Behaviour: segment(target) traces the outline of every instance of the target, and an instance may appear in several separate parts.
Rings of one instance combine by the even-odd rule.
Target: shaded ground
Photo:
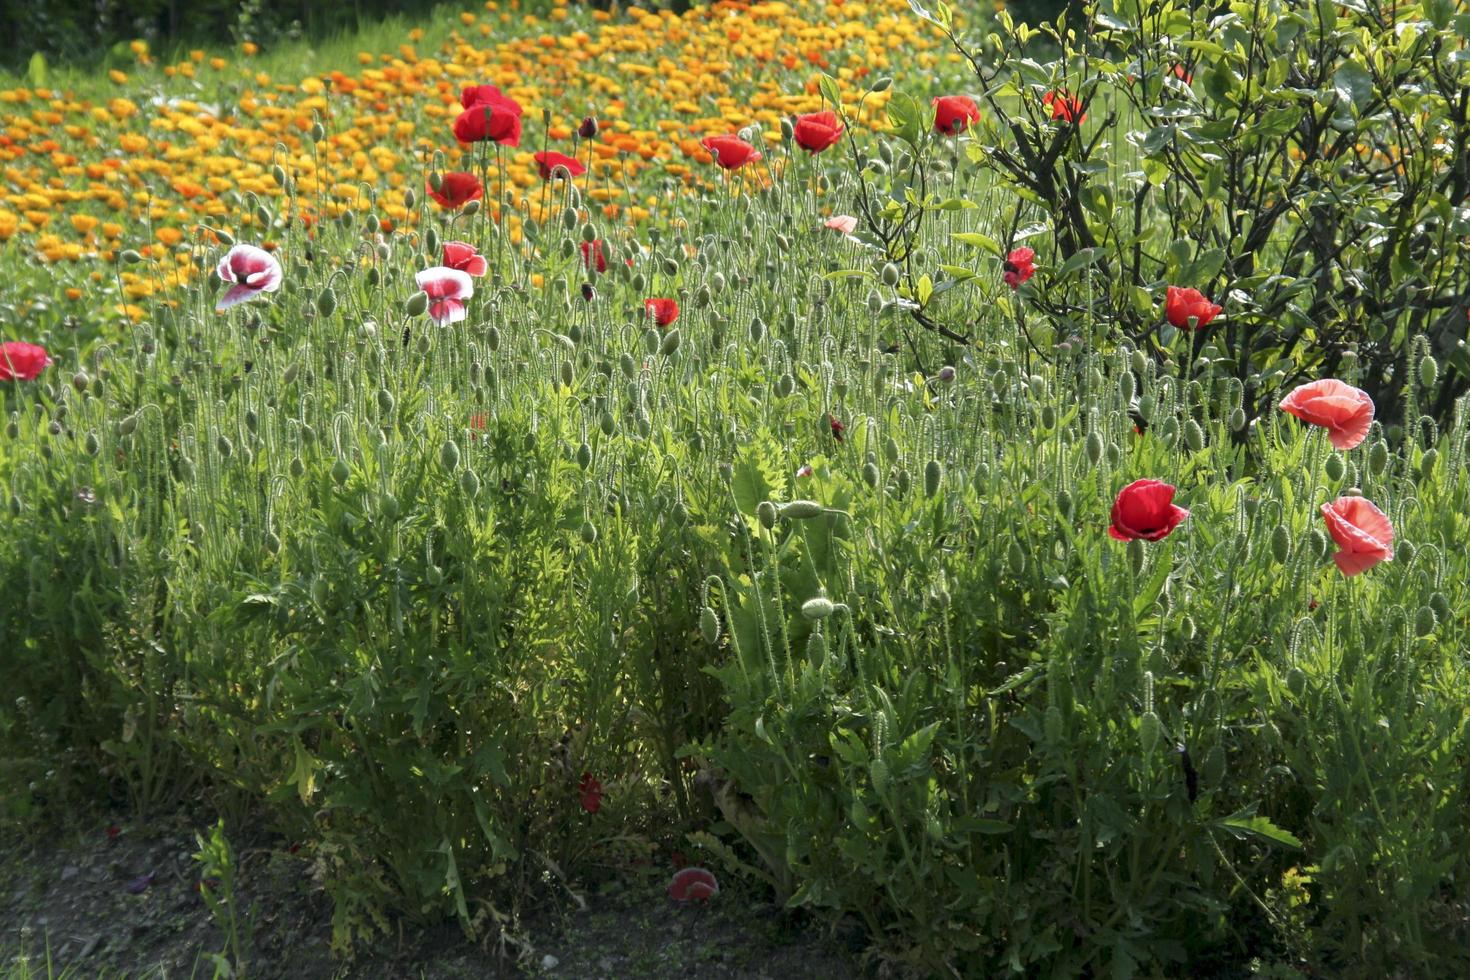
[[[523,930],[533,946],[518,965],[468,942],[453,923],[427,931],[407,929],[349,964],[333,959],[330,902],[312,885],[309,860],[275,846],[240,847],[238,892],[249,939],[248,977],[257,978],[426,978],[651,978],[697,976],[702,980],[859,977],[861,938],[855,931],[831,936],[729,883],[708,907],[677,907],[665,894],[667,870],[622,875],[583,897],[587,907],[539,912]],[[214,977],[212,954],[226,950],[226,940],[197,890],[195,827],[180,820],[152,822],[148,828],[122,827],[111,838],[105,824],[83,834],[0,836],[0,977],[7,977],[17,955],[28,954],[32,965],[44,964],[48,944],[54,966],[80,977],[110,976],[120,971],[137,978]]]

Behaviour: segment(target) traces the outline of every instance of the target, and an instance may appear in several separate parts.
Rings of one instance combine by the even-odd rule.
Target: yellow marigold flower
[[[129,79],[126,73],[116,69],[113,69],[108,72],[108,76],[113,83],[120,85],[127,84]]]
[[[462,24],[468,26],[474,24],[477,18],[475,14],[468,11],[460,13],[459,18]]]
[[[65,290],[65,294],[68,299],[72,301],[76,301],[81,299],[83,295],[83,291],[81,289],[74,287],[70,287]]]
[[[149,49],[147,41],[139,39],[136,39],[130,42],[129,47],[133,54],[137,56],[143,56],[147,54]]]
[[[77,232],[86,235],[90,234],[98,225],[100,220],[92,215],[82,214],[72,214],[69,219],[72,226]]]
[[[259,52],[259,48],[254,42],[246,41],[241,45],[242,53],[247,56],[254,56]]]
[[[206,57],[206,53],[200,49],[194,49],[189,52],[189,56],[192,61],[196,63],[202,63]]]
[[[112,308],[114,312],[122,316],[135,323],[140,321],[145,317],[146,313],[142,308],[133,304],[115,304]]]
[[[172,227],[164,227],[156,230],[156,237],[159,242],[171,248],[175,246],[181,242],[183,238],[183,233],[180,229]]]
[[[104,237],[110,240],[115,240],[121,237],[123,226],[114,222],[104,222],[101,227]]]
[[[225,68],[228,63],[226,59],[218,57],[210,59],[209,65],[215,70],[221,70]]]

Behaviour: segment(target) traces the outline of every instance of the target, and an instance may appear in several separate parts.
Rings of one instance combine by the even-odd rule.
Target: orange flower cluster
[[[47,89],[0,90],[0,240],[12,240],[48,262],[112,259],[126,246],[151,260],[123,273],[123,299],[137,300],[196,273],[175,247],[211,226],[263,242],[285,221],[310,221],[371,209],[386,230],[417,224],[421,211],[405,196],[414,187],[420,200],[426,171],[478,169],[475,147],[444,142],[463,85],[494,83],[527,109],[523,143],[489,162],[488,186],[518,202],[503,218],[513,241],[525,216],[543,219],[536,150],[546,148],[575,152],[591,171],[577,183],[608,218],[645,221],[664,196],[667,179],[701,186],[717,177],[701,139],[755,125],[768,145],[779,143],[780,118],[822,108],[815,79],[824,71],[839,79],[854,114],[859,96],[902,49],[905,66],[935,67],[941,57],[935,39],[901,2],[721,2],[680,15],[631,8],[616,16],[557,3],[548,19],[518,12],[518,0],[503,8],[492,0],[484,17],[467,12],[459,20],[477,36],[457,30],[433,53],[416,51],[417,29],[395,53],[360,53],[356,69],[283,82],[253,70],[250,48],[236,65],[198,52],[159,71],[144,46],[135,46],[137,71],[112,73],[120,95],[99,101]],[[140,82],[159,92],[171,87],[161,76],[191,78],[195,99],[136,95]],[[886,94],[868,98],[859,122],[881,127]],[[573,140],[579,121],[591,114],[602,123],[592,140]],[[251,196],[270,205],[273,228],[260,228]],[[272,175],[277,166],[290,173],[296,195],[288,199]],[[486,196],[497,218],[499,194]]]

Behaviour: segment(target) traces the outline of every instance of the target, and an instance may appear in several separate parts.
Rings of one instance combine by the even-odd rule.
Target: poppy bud
[[[924,472],[925,494],[927,498],[932,499],[939,491],[943,476],[943,466],[938,460],[931,460],[926,464]]]
[[[1420,461],[1419,471],[1422,478],[1427,480],[1431,478],[1434,469],[1437,461],[1438,455],[1437,449],[1433,448],[1429,448],[1424,453]]]
[[[271,171],[272,176],[276,184],[282,188],[286,187],[288,178],[285,170],[281,165],[277,164],[272,166]]]
[[[942,382],[947,383],[953,382],[956,376],[956,369],[952,366],[946,365],[941,367],[937,375],[938,379]]]
[[[492,326],[487,329],[485,336],[488,349],[492,352],[498,351],[501,343],[501,337],[498,328]]]
[[[416,317],[425,313],[427,309],[429,301],[428,294],[422,291],[411,294],[406,302],[405,307],[406,314],[411,317]]]
[[[1290,535],[1288,529],[1283,525],[1279,525],[1273,529],[1270,543],[1271,554],[1277,563],[1283,564],[1288,560],[1290,551]]]
[[[827,598],[823,596],[817,596],[806,601],[801,608],[801,612],[804,618],[813,621],[818,621],[831,615],[835,609],[835,605]]]
[[[808,661],[814,669],[820,669],[826,660],[828,647],[824,636],[819,629],[813,631],[807,642],[806,650]]]
[[[581,295],[584,301],[591,302],[595,300],[597,294],[594,286],[589,282],[584,282],[581,286]]]
[[[1426,605],[1419,608],[1416,614],[1414,622],[1414,629],[1417,637],[1424,637],[1434,632],[1438,624],[1435,612],[1430,606]]]
[[[459,446],[453,439],[444,441],[440,450],[440,464],[448,472],[452,473],[458,468],[461,457]]]
[[[877,488],[880,480],[881,476],[878,466],[873,462],[869,462],[863,465],[861,473],[863,481],[871,488]]]
[[[125,264],[136,264],[143,261],[143,257],[138,251],[131,249],[127,249],[120,253],[119,259]]]
[[[1159,435],[1162,441],[1167,445],[1172,446],[1178,436],[1179,428],[1177,420],[1173,416],[1165,419],[1159,428]]]
[[[1439,619],[1442,620],[1449,618],[1451,611],[1448,597],[1442,592],[1437,591],[1429,597],[1429,606]]]
[[[702,636],[709,645],[714,646],[718,641],[721,634],[721,626],[719,618],[712,608],[705,606],[701,611],[699,624]]]
[[[753,343],[759,344],[763,339],[765,332],[765,323],[758,317],[754,317],[751,322],[750,327],[750,336]]]
[[[1055,746],[1060,744],[1064,735],[1064,721],[1061,710],[1054,704],[1048,706],[1045,712],[1043,729],[1047,743]]]
[[[390,520],[396,520],[402,511],[398,500],[392,493],[383,493],[379,501],[380,509],[384,517]]]
[[[785,373],[778,378],[775,387],[775,392],[778,397],[784,398],[789,396],[794,393],[795,387],[795,382],[793,376],[789,373]]]
[[[891,463],[897,461],[900,455],[900,448],[896,440],[890,435],[885,438],[884,447],[884,454],[886,459]]]
[[[560,365],[559,370],[559,377],[561,382],[564,387],[571,387],[574,381],[574,368],[570,360],[563,360]]]
[[[270,211],[264,204],[260,204],[255,207],[253,214],[256,221],[263,226],[269,227],[272,222],[272,216]]]
[[[885,91],[892,85],[893,79],[890,77],[884,76],[875,81],[869,90],[874,93],[880,93]]]
[[[460,485],[461,489],[467,496],[472,497],[477,496],[480,486],[479,479],[473,470],[466,468],[460,477]]]
[[[337,306],[337,298],[333,289],[329,286],[324,288],[319,295],[317,301],[317,309],[320,315],[327,317],[331,315],[335,310]]]
[[[1437,379],[1438,366],[1436,361],[1432,355],[1426,354],[1419,360],[1418,369],[1419,378],[1421,386],[1427,389],[1433,387]]]
[[[589,140],[593,138],[598,134],[599,128],[599,123],[595,117],[588,115],[582,120],[578,128],[578,135],[585,140]]]
[[[891,287],[897,285],[900,279],[900,271],[894,263],[890,262],[883,265],[881,272],[881,279],[884,284]]]
[[[1318,560],[1326,555],[1328,548],[1328,540],[1325,534],[1319,529],[1314,529],[1309,536],[1313,554]]]
[[[1052,405],[1048,404],[1042,407],[1040,414],[1040,420],[1042,428],[1046,430],[1050,430],[1054,428],[1057,420],[1055,410]]]
[[[1334,454],[1327,458],[1324,468],[1325,473],[1328,479],[1335,483],[1341,481],[1345,475],[1345,463],[1340,455]]]
[[[1200,425],[1194,419],[1190,419],[1185,422],[1184,431],[1186,445],[1192,452],[1200,452],[1204,447],[1204,434]]]
[[[1382,474],[1388,464],[1388,454],[1387,447],[1381,440],[1373,444],[1369,451],[1368,457],[1369,469],[1372,474],[1376,476]]]
[[[1300,698],[1305,691],[1306,681],[1306,674],[1299,666],[1294,666],[1288,670],[1286,679],[1288,688],[1294,696]]]
[[[1094,430],[1087,435],[1084,446],[1086,455],[1090,463],[1095,466],[1100,462],[1103,452],[1103,441],[1098,432]]]
[[[778,516],[778,512],[776,506],[771,501],[763,501],[757,508],[757,517],[761,525],[769,530],[774,526]]]
[[[588,469],[592,460],[592,452],[590,446],[584,441],[578,448],[576,452],[575,459],[579,467],[584,471]]]
[[[589,223],[586,223],[581,226],[580,235],[582,241],[586,243],[590,244],[596,241],[597,236],[595,228]]]
[[[1146,373],[1147,361],[1147,357],[1141,349],[1136,349],[1132,351],[1130,361],[1133,372],[1137,375],[1143,375]]]
[[[677,327],[669,331],[660,344],[659,351],[663,356],[672,356],[677,350],[680,344],[680,333]]]
[[[803,520],[818,517],[825,511],[822,505],[816,501],[806,500],[798,500],[782,504],[779,508],[779,516],[784,519],[791,520]]]
[[[369,267],[366,271],[365,277],[367,282],[370,287],[377,287],[381,281],[381,273],[377,267]]]
[[[466,203],[461,210],[461,214],[465,216],[471,216],[477,213],[481,207],[481,200],[472,200]]]
[[[314,122],[310,128],[309,133],[310,139],[315,143],[323,140],[326,134],[325,129],[320,122]]]
[[[1245,411],[1241,407],[1237,407],[1229,414],[1228,423],[1232,431],[1239,431],[1245,428],[1248,420]]]
[[[783,117],[780,121],[780,129],[782,141],[788,143],[792,142],[794,138],[794,125],[789,118]]]
[[[912,484],[911,476],[906,469],[900,469],[897,474],[896,485],[895,490],[900,497],[907,496]]]
[[[1397,548],[1396,556],[1401,563],[1406,564],[1411,563],[1417,554],[1417,548],[1411,541],[1403,541]]]
[[[384,388],[378,390],[376,397],[380,417],[386,417],[391,415],[396,405],[395,399],[391,392]]]
[[[580,535],[583,542],[588,545],[592,545],[596,542],[598,535],[596,527],[589,521],[584,521],[580,530]]]

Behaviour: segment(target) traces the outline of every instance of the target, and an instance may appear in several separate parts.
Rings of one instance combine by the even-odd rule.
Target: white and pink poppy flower
[[[474,245],[456,241],[450,241],[443,244],[443,266],[462,271],[473,277],[484,277],[488,270],[488,264],[486,258],[478,253]]]
[[[824,222],[825,227],[839,232],[845,235],[852,235],[857,227],[858,221],[856,217],[848,215],[834,215]]]
[[[272,254],[259,247],[246,244],[236,244],[222,259],[217,269],[218,277],[225,282],[234,284],[217,300],[216,311],[223,311],[264,293],[276,291],[280,287],[283,276],[280,264]]]
[[[462,270],[441,266],[420,271],[416,276],[416,282],[429,298],[428,313],[435,323],[442,326],[464,320],[467,316],[465,301],[474,293],[470,275]]]
[[[674,900],[681,903],[694,902],[707,902],[720,892],[715,876],[709,871],[703,868],[691,867],[678,871],[671,880],[668,887],[668,895]]]

